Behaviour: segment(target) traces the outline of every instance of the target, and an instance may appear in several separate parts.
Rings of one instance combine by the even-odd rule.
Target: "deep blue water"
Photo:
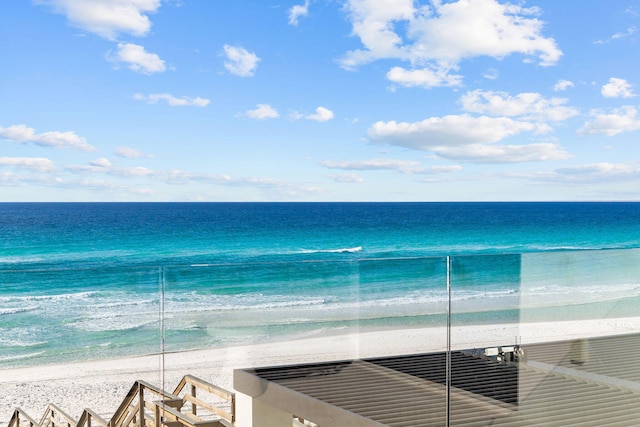
[[[0,203],[0,368],[156,352],[162,340],[168,350],[216,346],[309,334],[349,326],[440,325],[446,308],[447,257],[451,256],[454,309],[460,322],[521,320],[524,309],[548,318],[567,312],[572,316],[614,316],[634,315],[640,293],[639,249],[640,245],[640,203]]]
[[[234,261],[263,257],[270,261],[335,256],[334,251],[363,249],[357,257],[369,257],[518,252],[580,248],[581,249],[640,247],[640,203],[45,203],[0,203],[0,266],[31,264],[35,266],[82,264],[152,264]]]

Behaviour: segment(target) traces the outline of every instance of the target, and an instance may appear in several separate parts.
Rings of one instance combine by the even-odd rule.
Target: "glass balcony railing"
[[[161,424],[185,423],[181,416],[139,405],[137,415],[115,415],[122,400],[129,397],[132,406],[143,401],[143,389],[158,402],[182,400],[184,408],[204,402],[184,397],[189,384],[212,396],[225,415],[220,422],[245,427],[262,425],[255,418],[261,413],[273,426],[290,425],[487,426],[530,426],[639,425],[640,419],[640,274],[640,249],[384,259],[312,260],[295,262],[109,267],[78,269],[0,270],[0,395],[10,397],[0,404],[0,425],[17,426],[16,421],[39,420],[49,401],[57,405],[56,416],[79,422],[85,406],[94,409],[96,422],[112,420],[115,425],[133,425],[145,416]],[[136,380],[143,382],[134,398],[129,389]],[[229,396],[212,393],[214,386],[230,392]],[[222,416],[207,408],[210,419]],[[188,373],[200,379],[183,382]]]

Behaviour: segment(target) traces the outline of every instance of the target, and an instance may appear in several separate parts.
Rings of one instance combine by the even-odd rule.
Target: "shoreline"
[[[185,374],[191,374],[233,392],[232,376],[234,369],[341,360],[429,352],[445,351],[447,347],[447,332],[445,327],[387,329],[368,329],[355,327],[284,341],[276,341],[226,347],[184,351],[119,358],[0,370],[0,395],[8,397],[0,401],[0,426],[6,426],[15,408],[19,407],[38,420],[49,403],[54,403],[76,420],[85,408],[91,408],[108,421],[135,380],[143,380],[171,391]],[[558,341],[609,335],[627,334],[640,332],[640,317],[569,321],[488,325],[456,326],[451,328],[451,349],[466,349],[491,346]]]

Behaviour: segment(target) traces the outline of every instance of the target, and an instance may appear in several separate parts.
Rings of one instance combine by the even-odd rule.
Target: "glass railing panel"
[[[517,343],[519,332],[521,296],[521,254],[502,254],[498,255],[451,256],[451,349],[458,350],[497,345],[512,345]]]
[[[358,264],[349,262],[294,262],[290,263],[253,263],[166,267],[165,272],[165,347],[168,352],[203,348],[236,346],[255,343],[278,342],[318,335],[357,324],[357,310],[351,309],[357,305],[358,287]]]
[[[124,397],[129,387],[138,379],[156,382],[160,375],[159,355],[160,351],[159,268],[111,268],[16,270],[0,270],[0,396],[0,419],[7,422],[15,407],[22,407],[33,419],[40,420],[47,404],[53,403],[77,421],[86,406],[108,419]],[[55,419],[54,423],[67,424],[63,419]]]
[[[639,419],[640,365],[636,359],[640,346],[640,250],[630,249],[526,254],[522,256],[521,307],[521,332],[522,357],[520,363],[520,375],[518,417],[533,425],[548,425],[562,418],[565,426],[601,425],[620,426],[637,424]],[[568,412],[573,415],[566,419]]]
[[[635,356],[640,347],[638,314],[640,298],[640,252],[636,250],[605,250],[535,253],[501,256],[452,257],[452,374],[451,425],[469,425],[534,426],[633,425],[640,417],[638,394],[640,390],[640,374]],[[466,377],[473,387],[460,382]],[[475,330],[474,334],[464,334],[469,330]],[[464,363],[456,364],[456,356]]]
[[[511,416],[518,400],[518,369],[511,363],[519,340],[521,292],[521,256],[516,254],[495,255],[456,256],[450,258],[451,310],[451,333],[449,421],[451,426],[478,425],[494,425],[495,421]]]
[[[381,355],[397,355],[441,351],[446,350],[447,300],[447,269],[446,258],[440,257],[422,258],[378,259],[364,260],[359,261],[358,295],[357,306],[353,308],[358,314],[362,358]],[[379,342],[382,336],[386,337],[384,342]]]
[[[216,383],[227,388],[232,387],[232,372],[234,368],[349,358],[357,354],[357,341],[341,337],[339,346],[331,347],[319,345],[321,338],[357,326],[358,266],[355,262],[319,262],[264,263],[247,263],[166,267],[164,275],[164,338],[166,351],[165,368],[176,378],[193,370],[215,379]],[[186,362],[194,353],[189,350],[206,349],[208,362],[199,370]],[[167,382],[176,381],[168,375]],[[172,352],[182,352],[173,358]]]
[[[358,262],[311,262],[247,263],[166,267],[164,273],[164,336],[166,353],[164,357],[164,385],[169,390],[173,390],[188,373],[216,387],[231,392],[248,391],[234,384],[234,370],[244,368],[259,368],[279,366],[279,372],[303,365],[305,372],[328,373],[339,372],[343,361],[356,357],[359,349],[357,337],[350,333],[358,324]],[[202,400],[223,412],[215,416],[205,407],[196,407],[199,417],[209,419],[221,417],[231,421],[232,403],[227,399],[197,387]],[[191,386],[176,390],[178,396],[189,392]],[[234,407],[246,408],[240,396]],[[296,411],[295,416],[304,417],[308,415]],[[293,412],[287,424],[293,425]]]
[[[522,304],[521,316],[524,323],[555,322],[554,326],[544,333],[543,339],[566,339],[568,334],[579,338],[583,335],[603,334],[607,335],[624,326],[620,319],[629,318],[632,322],[640,313],[640,250],[634,249],[620,250],[577,251],[522,254]],[[567,320],[577,327],[566,331],[562,327]],[[534,340],[536,336],[535,331],[530,331],[524,339]],[[579,324],[591,326],[578,328]]]
[[[363,381],[368,386],[362,387],[362,415],[386,425],[445,425],[447,417],[447,377],[446,373],[447,347],[447,315],[448,303],[447,280],[447,259],[443,257],[364,260],[360,262],[359,275],[359,315],[360,319],[359,338],[362,358],[366,362],[369,373]]]

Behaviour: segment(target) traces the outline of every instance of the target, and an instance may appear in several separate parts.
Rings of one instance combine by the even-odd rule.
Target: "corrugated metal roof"
[[[523,345],[524,356],[512,362],[501,363],[489,358],[481,358],[473,351],[451,352],[451,426],[489,426],[519,427],[524,426],[640,426],[640,335],[630,335],[529,345]],[[296,398],[303,396],[311,402],[323,402],[321,415],[337,407],[344,413],[356,414],[359,425],[402,427],[443,426],[446,419],[446,352],[305,365],[255,369],[246,371],[268,386],[276,386],[285,393],[295,393]],[[307,411],[309,406],[295,404],[299,407],[280,409]],[[314,419],[303,413],[293,413],[321,424],[323,419]],[[276,399],[271,404],[287,406],[287,402]],[[309,411],[318,418],[324,418],[317,412]]]

